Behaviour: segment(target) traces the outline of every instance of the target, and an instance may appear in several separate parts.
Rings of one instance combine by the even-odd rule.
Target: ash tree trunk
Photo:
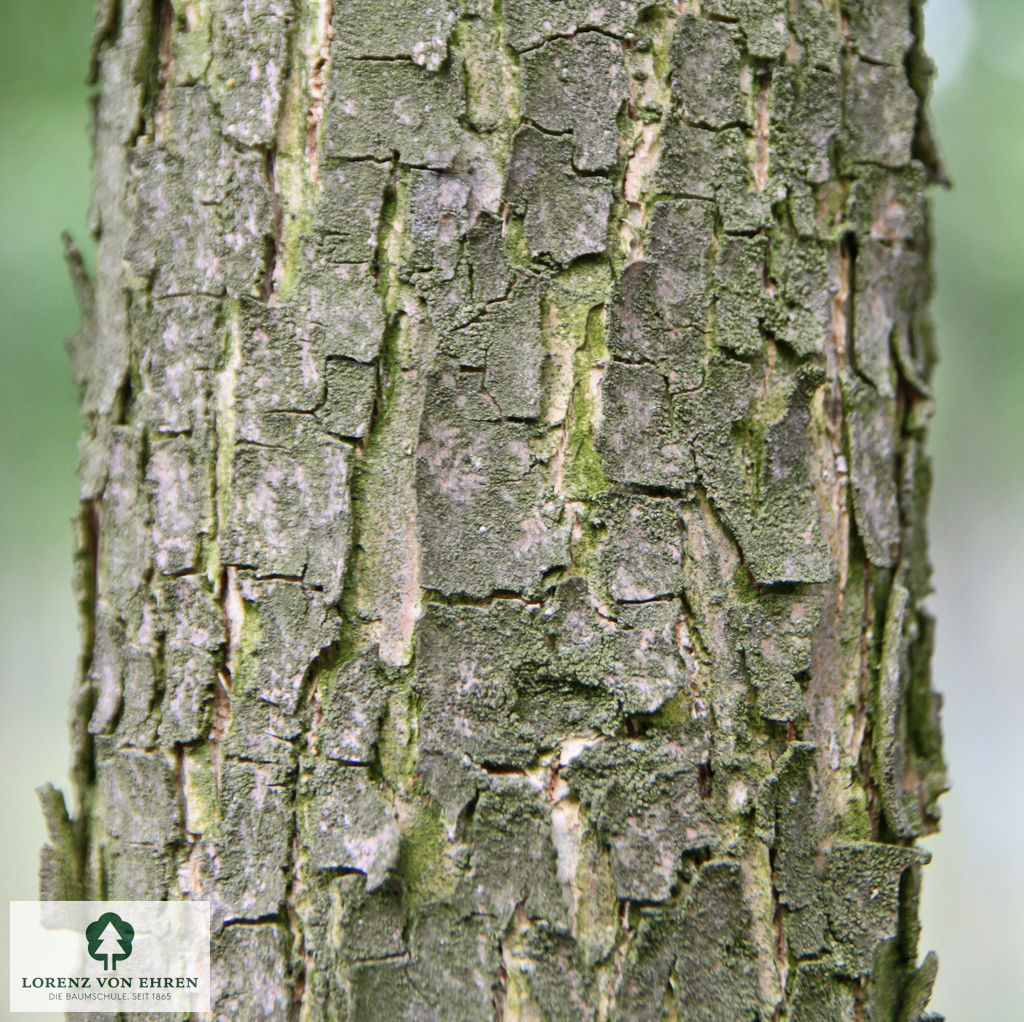
[[[41,863],[43,897],[211,900],[216,1017],[234,1019],[909,1022],[924,1019],[936,958],[918,959],[919,835],[934,828],[944,775],[930,663],[929,572],[924,536],[931,365],[926,183],[938,173],[923,111],[928,78],[918,0],[608,0],[99,0],[94,45],[97,272],[89,280],[70,246],[84,317],[72,354],[83,394],[78,586],[84,624],[83,667],[72,705],[77,818],[52,788],[42,792],[52,838]]]

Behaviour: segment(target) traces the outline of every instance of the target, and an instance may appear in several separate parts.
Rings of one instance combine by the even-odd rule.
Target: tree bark
[[[560,0],[99,0],[94,45],[96,275],[68,248],[84,314],[73,352],[83,410],[77,587],[84,621],[82,669],[72,705],[76,819],[51,788],[42,793],[52,839],[41,860],[44,898],[210,899],[217,1018],[915,1022],[923,1017],[936,967],[933,954],[917,965],[918,836],[935,828],[945,777],[929,663],[926,430],[932,361],[926,183],[939,173],[923,116],[928,77],[918,0],[679,0]]]

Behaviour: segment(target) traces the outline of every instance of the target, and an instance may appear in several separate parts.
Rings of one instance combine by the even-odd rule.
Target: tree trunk
[[[235,1019],[913,1022],[924,1017],[936,959],[917,965],[918,836],[934,828],[944,772],[929,664],[932,630],[924,521],[929,472],[922,446],[932,401],[926,182],[938,173],[922,109],[928,81],[918,0],[680,0],[678,5],[640,0],[99,0],[95,41],[95,280],[69,249],[84,311],[73,353],[83,404],[78,571],[85,648],[73,708],[76,821],[52,788],[42,793],[52,836],[41,865],[44,898],[210,899],[216,1017]]]

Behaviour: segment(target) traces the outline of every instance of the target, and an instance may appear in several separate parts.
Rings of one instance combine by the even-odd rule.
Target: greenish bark
[[[96,274],[88,281],[72,249],[84,320],[73,354],[83,405],[78,573],[85,648],[72,711],[77,818],[47,789],[42,896],[211,900],[215,1013],[218,1018],[752,1022],[915,1022],[924,1018],[936,959],[918,964],[919,835],[934,829],[944,774],[930,661],[924,435],[931,408],[927,181],[938,174],[923,112],[928,77],[918,0],[708,0],[673,3],[516,0],[99,0],[95,41]]]

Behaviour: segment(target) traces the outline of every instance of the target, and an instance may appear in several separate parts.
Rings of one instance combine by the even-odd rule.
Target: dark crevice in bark
[[[222,924],[225,929],[237,926],[262,926],[267,925],[276,926],[280,926],[284,921],[279,913],[270,913],[255,917],[234,917],[225,919]]]
[[[71,774],[76,785],[78,805],[85,821],[95,779],[94,737],[87,728],[95,707],[96,693],[91,679],[95,654],[97,605],[99,597],[99,571],[102,534],[102,503],[97,499],[80,504],[79,519],[81,524],[82,548],[79,554],[80,572],[78,580],[79,614],[82,625],[82,650],[78,670],[79,678],[71,708],[73,734]]]
[[[310,166],[311,176],[315,183],[319,177],[319,138],[324,107],[324,102],[327,85],[327,73],[330,67],[331,47],[334,36],[333,22],[334,0],[322,0],[320,27],[322,41],[320,50],[314,61],[310,77],[310,100],[306,115],[306,129],[305,154]]]
[[[635,483],[616,482],[613,486],[612,492],[618,492],[629,495],[648,497],[653,499],[680,500],[688,501],[693,499],[693,488],[691,484],[687,484],[677,487],[663,485],[659,486]]]
[[[261,301],[267,304],[274,304],[275,292],[281,276],[285,254],[283,250],[283,230],[284,212],[277,175],[277,146],[274,144],[262,150],[264,175],[273,206],[272,233],[264,236],[264,271],[259,293]]]
[[[776,862],[776,849],[772,843],[768,850],[771,885],[772,924],[774,931],[774,944],[775,962],[782,996],[772,1016],[772,1022],[776,1022],[783,1017],[788,1007],[788,982],[790,967],[790,958],[785,933],[784,923],[786,910],[782,903],[777,885]]]
[[[546,598],[554,592],[553,586],[540,595],[536,596],[531,596],[515,590],[495,590],[485,596],[477,596],[465,593],[445,593],[429,587],[423,587],[426,603],[438,603],[448,606],[486,607],[501,601],[513,601],[532,607],[540,607]]]
[[[222,762],[221,746],[231,723],[232,714],[231,691],[233,683],[232,666],[238,654],[237,646],[241,624],[238,616],[245,611],[237,588],[236,569],[224,564],[219,575],[215,594],[220,605],[224,641],[221,647],[214,683],[210,727],[207,740],[210,748],[210,757],[216,792],[220,793]]]
[[[151,0],[152,6],[149,16],[149,37],[147,43],[147,51],[139,66],[144,70],[141,102],[139,106],[139,120],[130,146],[135,147],[143,140],[162,142],[163,119],[166,112],[166,91],[170,80],[171,58],[170,50],[174,27],[174,16],[171,0]]]

